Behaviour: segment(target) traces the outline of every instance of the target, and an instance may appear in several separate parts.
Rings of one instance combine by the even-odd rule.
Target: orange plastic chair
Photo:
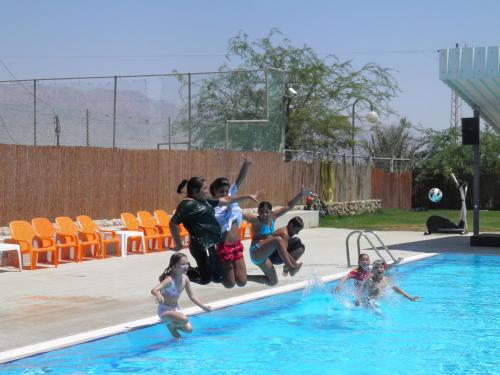
[[[161,237],[161,242],[166,250],[171,246],[172,237],[169,228],[163,227],[156,222],[154,217],[152,216],[150,212],[146,211],[138,211],[137,216],[142,227],[147,228],[152,230]]]
[[[253,235],[252,232],[252,225],[246,221],[243,220],[240,225],[239,230],[239,236],[240,240],[251,239]],[[248,235],[246,235],[247,231],[248,229]]]
[[[104,259],[107,254],[107,246],[112,243],[115,247],[115,253],[118,257],[120,254],[120,241],[115,231],[111,230],[108,230],[98,227],[90,217],[85,215],[79,215],[76,219],[81,228],[83,233],[93,233],[97,235],[99,239],[101,252]]]
[[[92,255],[90,251],[93,245],[94,249],[94,253],[93,256],[102,258],[103,254],[100,247],[100,243],[99,238],[95,233],[85,232],[80,230],[70,217],[56,217],[55,221],[57,226],[61,232],[69,238],[71,236],[73,241],[77,242],[81,248],[80,252],[81,256],[80,260],[84,260],[83,259],[86,250]]]
[[[30,254],[30,270],[35,270],[37,265],[39,253],[51,253],[54,266],[57,269],[59,261],[58,256],[58,251],[54,245],[54,240],[50,239],[45,239],[43,240],[37,236],[32,226],[29,222],[22,220],[18,220],[16,221],[11,221],[9,224],[12,238],[4,240],[7,243],[19,244],[21,250],[21,254],[26,253]],[[39,246],[34,248],[33,241],[38,242]]]
[[[169,225],[171,217],[166,211],[162,210],[155,210],[154,215],[156,219],[161,230],[171,235],[170,229]],[[188,243],[189,239],[189,233],[185,227],[181,224],[179,227],[179,235],[182,243]],[[173,238],[171,244],[173,245]]]
[[[128,212],[121,213],[121,219],[124,225],[125,230],[136,231],[141,231],[143,232],[146,245],[145,252],[156,250],[159,250],[159,242],[161,241],[162,237],[154,231],[149,228],[141,226],[137,219],[133,214]]]
[[[70,259],[69,251],[72,247],[74,250],[74,260],[78,262],[81,260],[81,246],[74,240],[72,236],[65,235],[65,234],[57,231],[50,221],[46,218],[33,218],[32,221],[32,225],[37,236],[43,241],[48,240],[55,242],[54,245],[56,248],[61,250],[61,259],[64,259],[63,254],[67,252],[67,259]]]

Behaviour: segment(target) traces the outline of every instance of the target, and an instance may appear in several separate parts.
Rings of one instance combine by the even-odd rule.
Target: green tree
[[[441,188],[447,197],[451,197],[448,202],[452,206],[459,202],[457,190],[451,178],[452,171],[461,181],[467,181],[469,185],[469,190],[472,189],[473,171],[473,159],[472,146],[464,146],[461,142],[461,130],[453,128],[443,130],[423,129],[420,141],[421,147],[415,155],[414,183],[415,196],[421,200],[416,205],[421,205],[425,200],[426,192],[430,187],[437,186]],[[498,193],[500,189],[500,181],[498,177],[500,173],[500,136],[488,125],[480,132],[480,162],[481,184],[480,200],[483,208],[492,209],[498,209],[500,204]],[[468,194],[468,201],[471,205],[472,194]]]
[[[356,70],[351,60],[341,61],[332,54],[322,58],[310,45],[295,46],[278,29],[272,29],[266,37],[252,41],[247,34],[241,32],[229,41],[225,60],[219,70],[224,71],[234,69],[264,69],[270,66],[288,71],[288,81],[298,93],[292,97],[285,97],[281,104],[287,124],[285,138],[286,148],[290,149],[335,151],[351,145],[349,112],[353,102],[360,97],[372,102],[379,112],[390,111],[388,104],[398,91],[398,87],[389,70],[371,62]],[[195,112],[200,120],[211,121],[215,119],[258,119],[264,117],[266,103],[261,79],[256,71],[238,74],[226,74],[205,79],[200,83],[194,103]],[[200,126],[192,130],[202,138],[221,138],[221,127]],[[270,137],[264,133],[263,143]],[[276,109],[275,117],[281,116]]]

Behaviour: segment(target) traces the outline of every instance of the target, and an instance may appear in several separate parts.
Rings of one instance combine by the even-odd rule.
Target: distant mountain
[[[87,117],[86,112],[88,108],[89,136],[90,146],[112,147],[113,125],[113,80],[98,85],[86,80],[64,80],[60,81],[38,81],[36,91],[37,96],[36,109],[37,145],[56,145],[56,134],[55,115],[59,120],[61,145],[83,146],[87,145]],[[155,148],[158,142],[168,142],[168,122],[169,116],[173,124],[186,117],[182,112],[183,102],[176,91],[167,101],[161,90],[155,94],[152,89],[148,93],[147,86],[138,88],[130,87],[119,81],[116,108],[116,143],[117,147],[146,149]],[[34,144],[34,119],[33,82],[24,82],[0,83],[0,143],[14,144]]]

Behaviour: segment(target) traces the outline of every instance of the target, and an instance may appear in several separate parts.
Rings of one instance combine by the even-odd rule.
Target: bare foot
[[[283,266],[282,276],[286,277],[287,276],[288,276],[289,271],[289,267],[286,265]]]
[[[292,275],[292,277],[297,273],[298,273],[302,265],[302,263],[297,263],[297,267],[295,268],[291,268],[289,271],[291,277]]]
[[[175,327],[169,324],[167,324],[167,327],[169,331],[173,337],[178,339],[182,337],[181,336]]]

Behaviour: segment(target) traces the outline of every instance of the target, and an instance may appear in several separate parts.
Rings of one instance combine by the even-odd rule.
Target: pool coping
[[[123,333],[137,329],[144,328],[159,323],[161,320],[156,316],[149,317],[103,328],[80,333],[55,339],[0,352],[0,364],[10,362],[24,358],[48,352]],[[209,303],[213,310],[221,309],[227,307],[285,293],[303,289],[307,287],[310,281],[306,280],[298,282],[250,293],[235,297],[220,300]],[[400,264],[410,263],[437,255],[439,253],[426,253],[408,257],[403,259]],[[342,272],[320,277],[321,282],[326,283],[339,279],[348,273],[350,269]],[[200,308],[195,306],[181,310],[187,315],[195,315],[205,312]]]

